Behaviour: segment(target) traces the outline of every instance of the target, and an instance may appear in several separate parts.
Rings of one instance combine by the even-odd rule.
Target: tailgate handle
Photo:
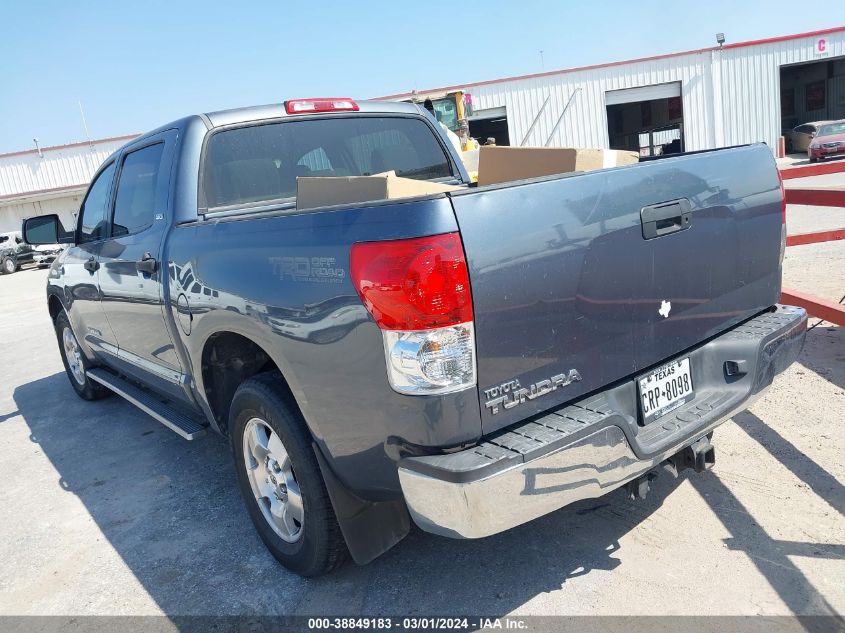
[[[684,198],[678,200],[651,205],[641,209],[642,235],[647,240],[684,230],[690,228],[692,214],[690,201]]]

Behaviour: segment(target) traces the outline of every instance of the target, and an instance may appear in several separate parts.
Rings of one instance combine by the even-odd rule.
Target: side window
[[[160,168],[164,147],[164,143],[158,143],[130,153],[125,156],[117,187],[114,211],[112,236],[117,237],[138,232],[152,225],[156,211],[156,195],[161,174]]]
[[[107,237],[108,221],[108,193],[115,169],[116,164],[112,163],[98,176],[92,185],[80,209],[80,217],[79,242],[81,243],[99,240]]]

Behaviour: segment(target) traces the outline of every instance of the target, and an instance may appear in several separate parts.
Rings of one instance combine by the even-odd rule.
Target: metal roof
[[[56,196],[85,189],[98,168],[111,154],[137,135],[127,135],[77,143],[41,148],[40,152],[36,149],[0,154],[0,203],[24,200],[31,197]]]

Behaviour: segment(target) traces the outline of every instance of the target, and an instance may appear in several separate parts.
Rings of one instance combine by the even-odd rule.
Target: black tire
[[[58,315],[55,321],[55,329],[61,357],[69,380],[73,388],[82,399],[89,400],[97,400],[109,396],[112,392],[102,385],[92,380],[85,374],[84,381],[80,382],[75,376],[68,358],[64,343],[64,332],[67,328],[75,338],[66,313],[62,311]],[[90,363],[84,354],[80,354],[80,359],[84,372],[91,367]]]
[[[276,371],[256,375],[241,384],[234,395],[230,410],[229,427],[239,487],[249,514],[261,538],[274,557],[284,566],[302,576],[311,577],[325,574],[340,566],[347,559],[348,551],[335,515],[312,445],[312,439],[300,412],[281,385],[281,377]],[[281,538],[268,522],[253,491],[244,448],[244,435],[249,421],[256,418],[267,424],[279,437],[287,452],[301,494],[304,517],[297,541],[289,542]]]
[[[811,163],[815,163],[819,160],[816,158],[810,158],[809,161]]]
[[[17,271],[18,269],[17,265],[14,258],[8,256],[3,258],[0,262],[0,274],[11,274]]]

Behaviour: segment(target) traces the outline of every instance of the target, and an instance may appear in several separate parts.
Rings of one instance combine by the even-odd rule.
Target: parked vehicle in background
[[[784,193],[771,152],[762,144],[662,157],[622,167],[472,187],[458,152],[434,118],[416,104],[310,99],[187,117],[137,138],[103,162],[82,203],[76,227],[47,278],[47,303],[70,384],[80,397],[91,401],[116,392],[188,440],[213,429],[231,442],[238,485],[257,532],[278,561],[305,576],[326,573],[350,555],[363,565],[408,535],[412,518],[423,530],[453,538],[480,538],[509,529],[581,499],[597,497],[625,485],[632,497],[643,497],[658,469],[702,471],[714,464],[713,429],[750,403],[798,356],[805,337],[807,314],[800,308],[778,305],[785,240]],[[302,176],[314,187],[376,180],[393,171],[415,195],[356,199],[296,205]],[[28,243],[51,243],[62,235],[57,216],[40,216],[24,222]]]
[[[33,247],[24,242],[21,232],[8,232],[0,234],[0,274],[11,274],[15,272],[23,265],[33,261]]]
[[[820,126],[816,135],[813,139],[808,148],[808,155],[810,162],[815,162],[821,159],[837,156],[845,155],[845,120],[840,120]]]
[[[820,126],[829,123],[829,121],[819,121],[815,122],[808,122],[797,126],[785,133],[786,153],[793,153],[806,152],[810,144],[817,133]]]
[[[0,234],[0,274],[12,274],[23,266],[32,265],[43,267],[49,266],[64,248],[61,244],[46,244],[33,247],[25,242],[21,232],[8,232]]]
[[[51,265],[64,248],[59,244],[49,244],[47,245],[39,245],[34,247],[32,255],[32,262],[42,268]]]

